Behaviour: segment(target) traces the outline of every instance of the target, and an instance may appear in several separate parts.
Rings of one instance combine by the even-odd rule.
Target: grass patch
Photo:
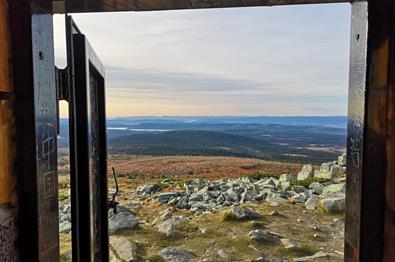
[[[299,257],[306,256],[310,256],[316,253],[318,251],[309,245],[301,245],[299,248],[299,249],[293,251],[295,255]]]
[[[237,237],[239,238],[232,239],[228,239],[229,241],[224,240],[225,244],[227,241],[229,245],[230,243],[230,246],[234,247],[240,252],[244,252],[248,251],[249,247],[249,246],[251,243],[251,239],[250,239],[247,237]]]
[[[231,211],[226,211],[228,212],[225,212],[223,216],[222,221],[227,222],[235,221],[239,221]]]
[[[292,181],[290,185],[291,187],[296,185],[303,186],[306,188],[309,188],[310,184],[316,182],[322,183],[327,181],[329,181],[325,179],[309,178],[308,179],[302,180],[298,180]]]

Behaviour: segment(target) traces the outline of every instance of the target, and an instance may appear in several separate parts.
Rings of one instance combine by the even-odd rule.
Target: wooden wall
[[[13,105],[14,99],[12,80],[11,53],[11,42],[8,4],[6,0],[0,0],[0,259],[7,258],[11,261],[17,260],[16,243],[16,208],[17,202],[16,179],[16,175],[14,171],[15,159],[15,126]]]

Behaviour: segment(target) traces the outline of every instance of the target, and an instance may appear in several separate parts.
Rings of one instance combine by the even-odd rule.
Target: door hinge
[[[68,102],[70,102],[70,87],[71,89],[70,72],[69,67],[62,69],[55,67],[56,83],[57,94],[57,98],[60,102],[60,100],[64,100]]]

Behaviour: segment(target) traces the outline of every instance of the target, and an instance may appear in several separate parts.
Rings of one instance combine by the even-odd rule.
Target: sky
[[[255,115],[347,115],[348,66],[351,9],[349,4],[327,4],[278,7],[261,7],[147,12],[130,12],[79,14],[72,15],[81,30],[88,38],[105,67],[106,81],[106,108],[108,116],[179,115]],[[65,67],[65,49],[64,16],[56,15],[54,19],[55,51],[55,60],[58,67]],[[61,115],[66,116],[66,106],[62,104]]]

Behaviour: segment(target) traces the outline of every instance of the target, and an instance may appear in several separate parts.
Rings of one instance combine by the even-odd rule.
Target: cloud
[[[274,85],[269,83],[258,83],[245,79],[233,77],[224,77],[213,75],[198,74],[182,72],[167,72],[155,70],[150,71],[138,69],[130,69],[108,68],[106,71],[109,76],[108,81],[114,86],[121,88],[141,89],[149,91],[154,91],[167,92],[165,91],[178,92],[190,91],[199,92],[229,92],[241,90],[256,91],[263,87]]]
[[[288,112],[292,114],[330,114],[331,110],[337,114],[346,114],[347,99],[340,99],[347,96],[350,10],[349,4],[322,5],[264,8],[241,8],[202,10],[191,10],[156,12],[135,12],[96,14],[76,14],[74,17],[80,28],[86,34],[106,68],[107,100],[110,102],[107,109],[108,115],[121,113],[132,114],[147,112],[160,115],[170,112],[181,114],[188,114],[188,109],[197,114],[207,114],[211,111],[240,114],[271,114]],[[64,64],[64,42],[63,17],[55,16],[55,28],[56,56],[58,64]]]

